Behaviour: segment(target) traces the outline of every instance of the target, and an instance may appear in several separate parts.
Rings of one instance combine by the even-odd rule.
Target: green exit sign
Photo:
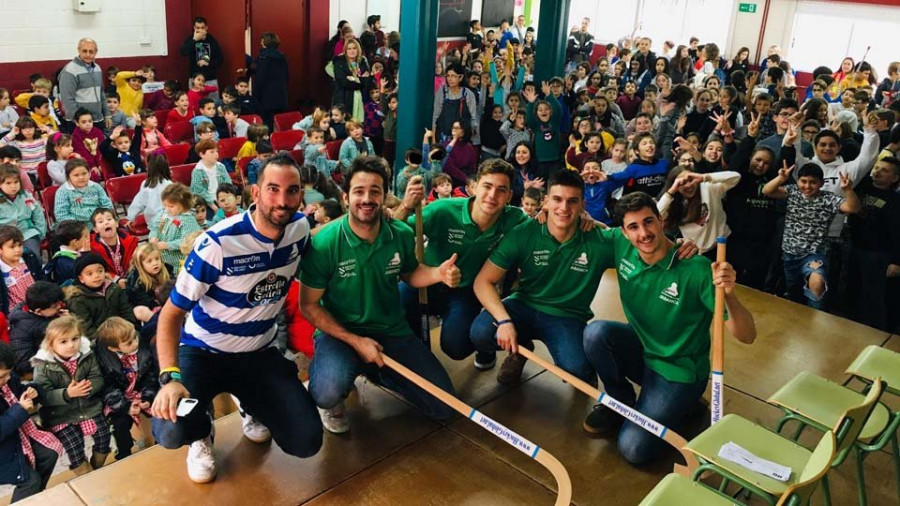
[[[754,13],[756,12],[757,4],[753,3],[740,3],[739,6],[739,12],[748,13]]]

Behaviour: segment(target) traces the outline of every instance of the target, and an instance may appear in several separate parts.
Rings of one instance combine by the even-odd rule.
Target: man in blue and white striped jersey
[[[284,358],[274,345],[277,315],[282,311],[288,288],[309,241],[309,223],[298,211],[303,197],[299,167],[288,155],[276,155],[269,159],[258,172],[258,184],[251,189],[254,203],[246,213],[228,218],[216,224],[197,239],[166,305],[160,313],[157,336],[161,389],[153,404],[153,434],[162,446],[173,449],[190,443],[187,461],[188,476],[200,484],[216,477],[216,466],[212,451],[211,421],[206,409],[213,397],[223,391],[237,396],[245,413],[243,425],[245,437],[255,442],[266,442],[272,437],[286,453],[306,458],[317,453],[322,443],[322,427],[315,403],[298,378],[296,364]],[[199,401],[187,416],[177,417],[178,403],[189,396]]]

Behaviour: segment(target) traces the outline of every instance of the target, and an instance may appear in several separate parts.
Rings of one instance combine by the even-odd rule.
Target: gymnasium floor
[[[463,417],[442,426],[425,418],[394,395],[360,379],[359,394],[352,394],[347,404],[353,426],[349,433],[338,437],[327,433],[321,453],[305,461],[286,456],[274,445],[257,445],[243,439],[237,413],[218,420],[215,450],[220,470],[216,482],[198,486],[187,479],[184,461],[186,450],[170,451],[155,447],[98,471],[58,485],[22,504],[109,505],[177,504],[354,505],[552,505],[555,499],[555,483],[549,471]],[[676,453],[648,468],[634,469],[618,456],[612,440],[587,438],[580,427],[594,401],[529,362],[522,384],[514,388],[502,387],[495,382],[495,372],[476,373],[470,361],[454,362],[437,353],[450,373],[460,398],[553,454],[566,466],[573,483],[575,505],[635,505],[671,469]],[[741,287],[738,294],[755,316],[759,333],[756,343],[750,346],[727,340],[725,410],[772,427],[780,412],[763,401],[798,372],[805,369],[835,381],[845,381],[844,369],[862,348],[872,344],[900,351],[899,337]],[[883,452],[869,457],[865,463],[870,505],[899,504],[889,453]],[[614,274],[606,273],[593,305],[598,318],[623,320]],[[850,461],[829,474],[835,506],[856,504],[856,478]],[[681,434],[690,440],[708,419],[708,413],[698,414]],[[809,443],[818,437],[808,432],[802,441]],[[818,493],[812,504],[822,504]],[[900,400],[889,399],[895,409]]]

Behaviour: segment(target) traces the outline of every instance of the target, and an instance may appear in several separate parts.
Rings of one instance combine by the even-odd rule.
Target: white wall
[[[77,54],[76,41],[83,37],[91,37],[97,41],[101,58],[118,57],[167,55],[165,12],[165,0],[99,0],[102,6],[101,11],[94,13],[79,13],[74,10],[74,0],[0,0],[0,10],[3,14],[0,42],[0,62],[46,61],[72,58]]]

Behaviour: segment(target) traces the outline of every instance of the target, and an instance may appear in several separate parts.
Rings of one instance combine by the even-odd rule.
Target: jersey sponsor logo
[[[251,255],[242,257],[230,258],[226,258],[225,273],[227,275],[239,275],[251,272],[255,269],[263,268],[267,267],[270,260],[269,256],[267,254],[263,255]]]
[[[537,250],[533,252],[533,261],[535,266],[547,266],[550,254],[550,250]]]
[[[663,289],[660,294],[659,299],[669,303],[678,304],[680,295],[678,291],[678,287],[676,282],[672,282],[671,285]]]
[[[385,276],[394,276],[400,273],[402,261],[399,252],[395,252],[388,264],[385,271]]]
[[[338,265],[338,273],[341,278],[346,278],[353,277],[357,276],[356,269],[356,259],[350,259],[340,262]]]
[[[286,296],[288,287],[288,279],[275,273],[269,273],[266,277],[251,288],[247,295],[247,301],[253,306],[258,306],[270,304],[278,302]]]
[[[634,179],[638,185],[650,186],[655,185],[660,185],[665,183],[666,175],[654,175],[650,176],[645,176]]]
[[[588,273],[589,261],[586,252],[582,251],[579,256],[574,259],[570,267],[570,270],[581,273]]]
[[[198,251],[201,251],[211,244],[211,240],[209,236],[205,236],[203,240],[200,243],[197,248]]]
[[[452,244],[463,245],[463,241],[466,234],[464,230],[460,229],[454,229],[450,228],[452,229],[448,229],[448,235],[447,237],[448,243]]]

